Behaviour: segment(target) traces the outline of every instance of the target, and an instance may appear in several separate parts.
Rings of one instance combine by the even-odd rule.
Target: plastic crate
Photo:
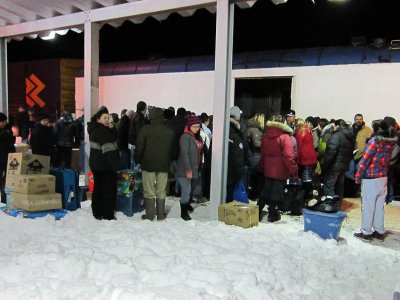
[[[304,223],[304,231],[311,231],[315,233],[324,239],[333,239],[338,240],[339,238],[341,227],[343,221],[347,216],[346,212],[339,211],[335,213],[325,213],[313,211],[307,209],[303,209]]]

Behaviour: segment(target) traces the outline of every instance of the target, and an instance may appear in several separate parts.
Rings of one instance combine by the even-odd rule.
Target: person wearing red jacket
[[[281,216],[277,208],[278,204],[282,201],[286,180],[292,177],[296,178],[298,173],[298,169],[295,157],[294,149],[290,134],[293,134],[293,130],[288,125],[284,124],[284,118],[281,116],[273,116],[270,121],[267,122],[267,128],[261,142],[260,157],[258,168],[263,171],[265,179],[264,195],[260,197],[258,202],[261,221],[262,211],[267,201],[269,205],[268,210],[268,222],[274,222],[280,220]]]
[[[310,126],[308,122],[305,122],[301,119],[296,119],[296,129],[295,136],[297,144],[297,162],[301,172],[301,177],[303,185],[305,192],[305,199],[312,199],[312,192],[313,188],[312,179],[313,175],[314,167],[317,162],[317,154],[314,148],[312,131]]]

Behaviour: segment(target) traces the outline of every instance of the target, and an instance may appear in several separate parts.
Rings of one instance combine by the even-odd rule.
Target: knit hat
[[[195,124],[201,124],[201,119],[197,116],[190,115],[188,116],[187,117],[187,125],[190,126],[194,125]]]
[[[232,108],[231,106],[230,112],[230,116],[233,116],[237,118],[238,119],[240,119],[241,115],[242,112],[238,106],[233,106]]]
[[[0,122],[2,122],[6,120],[7,120],[7,116],[3,113],[0,113]]]

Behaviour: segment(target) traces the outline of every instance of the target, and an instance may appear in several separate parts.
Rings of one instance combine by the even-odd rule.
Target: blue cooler
[[[303,209],[304,225],[304,231],[311,231],[319,235],[323,239],[333,239],[338,240],[339,238],[341,227],[343,221],[347,216],[346,212],[339,211],[335,213],[325,213]]]

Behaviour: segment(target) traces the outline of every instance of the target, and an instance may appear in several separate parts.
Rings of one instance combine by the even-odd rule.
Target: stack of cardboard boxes
[[[62,208],[61,194],[55,193],[55,177],[49,174],[50,157],[39,155],[34,155],[26,152],[24,153],[10,153],[8,157],[6,184],[6,188],[10,190],[11,204],[12,207],[28,211],[38,211]]]

